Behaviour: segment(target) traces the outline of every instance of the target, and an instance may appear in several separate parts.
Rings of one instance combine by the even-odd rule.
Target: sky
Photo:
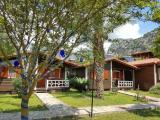
[[[110,40],[111,39],[119,38],[126,39],[131,39],[129,38],[135,39],[141,37],[146,33],[151,31],[158,27],[158,24],[151,22],[147,21],[149,22],[137,21],[133,21],[135,22],[129,22],[114,29],[112,34],[111,32],[109,35]],[[106,42],[105,41],[104,46],[105,51],[107,51],[109,47],[112,44],[108,42]],[[85,45],[81,45],[77,47],[74,51],[75,52],[80,49],[84,49],[88,47]]]
[[[109,34],[109,38],[113,39],[118,38],[128,39],[130,38],[135,39],[141,37],[146,33],[151,31],[158,27],[158,24],[151,22],[135,21],[137,22],[129,22],[116,28],[117,29],[114,29],[113,33]]]

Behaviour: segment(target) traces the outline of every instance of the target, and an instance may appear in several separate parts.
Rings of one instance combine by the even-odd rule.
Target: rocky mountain
[[[109,54],[120,55],[118,56],[130,55],[132,53],[136,52],[149,51],[151,49],[153,41],[154,41],[157,33],[158,29],[156,29],[154,30],[143,35],[144,36],[137,39],[117,39],[111,40],[109,41],[113,43],[112,44],[109,49],[108,52]]]

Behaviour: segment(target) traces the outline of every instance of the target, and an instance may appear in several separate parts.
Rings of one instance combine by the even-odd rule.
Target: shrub
[[[78,77],[70,79],[70,87],[74,88],[81,92],[84,91],[86,91],[88,88],[89,84],[89,80],[88,80],[84,78],[76,78]]]
[[[19,78],[15,78],[13,79],[12,80],[12,84],[13,82],[14,89],[18,95],[18,97],[21,97],[21,90],[22,80]]]
[[[153,94],[157,94],[160,95],[160,83],[158,83],[158,84],[150,88],[149,92]]]

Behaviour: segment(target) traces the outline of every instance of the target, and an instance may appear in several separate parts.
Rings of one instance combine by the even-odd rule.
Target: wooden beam
[[[157,83],[157,73],[156,64],[154,64],[154,85],[158,84]]]
[[[85,79],[88,79],[88,69],[89,68],[85,67]]]
[[[133,87],[135,90],[135,70],[132,70],[132,75]]]
[[[64,80],[65,79],[66,81],[67,77],[67,68],[66,65],[64,69],[66,70],[64,70],[65,72]]]
[[[123,68],[123,80],[125,80],[125,72]]]
[[[113,87],[112,83],[113,79],[113,71],[112,66],[113,68],[112,62],[111,60],[110,65],[110,73],[111,85],[111,91]]]

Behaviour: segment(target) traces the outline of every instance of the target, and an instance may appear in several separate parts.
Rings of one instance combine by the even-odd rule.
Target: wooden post
[[[125,82],[125,72],[123,68],[123,79]]]
[[[154,85],[158,84],[157,83],[157,73],[156,64],[154,64]]]
[[[135,89],[135,70],[132,70],[132,77],[133,85],[133,89]]]
[[[48,80],[46,79],[45,82],[45,86],[47,92],[48,89]]]
[[[112,60],[110,63],[110,74],[111,86],[111,91],[112,89],[113,85],[112,87],[113,76],[113,72],[112,65]]]
[[[88,79],[88,69],[89,68],[85,67],[85,79]]]
[[[65,67],[65,76],[64,78],[66,81],[67,77],[67,67]]]

